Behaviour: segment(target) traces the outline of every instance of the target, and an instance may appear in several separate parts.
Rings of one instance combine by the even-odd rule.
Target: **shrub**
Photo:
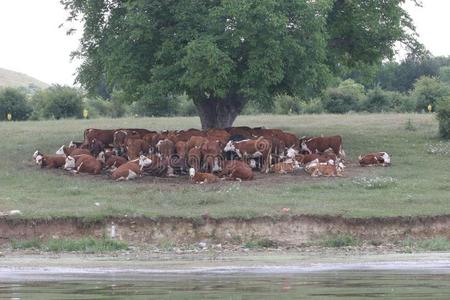
[[[283,95],[279,95],[275,96],[274,103],[275,113],[278,114],[299,114],[301,110],[300,107],[300,101],[301,100],[296,97],[290,96],[291,95],[281,94]]]
[[[178,104],[177,106],[178,108],[177,115],[184,116],[196,116],[197,114],[197,109],[195,105],[191,99],[186,95],[185,94],[176,97],[176,100]]]
[[[126,113],[127,112],[126,108],[126,104],[128,100],[128,98],[125,92],[121,91],[113,91],[110,102],[110,115],[112,118],[116,118],[123,117]]]
[[[363,100],[365,96],[363,86],[350,79],[348,79],[340,83],[338,87],[334,88],[330,88],[326,90],[323,99],[322,99],[325,110],[331,113],[345,113],[351,111],[358,111]]]
[[[12,88],[7,88],[0,90],[0,120],[7,120],[7,114],[11,113],[13,120],[24,120],[28,119],[32,111],[32,109],[28,102],[27,102],[25,93],[24,93],[18,89]]]
[[[78,89],[66,86],[55,85],[40,91],[35,94],[32,99],[36,114],[41,118],[53,118],[57,119],[71,117],[81,118],[83,109],[82,96]]]
[[[392,109],[396,112],[411,112],[415,111],[416,107],[416,101],[412,96],[400,93],[401,92],[389,92],[391,96],[391,101]]]
[[[440,100],[446,97],[450,96],[450,88],[445,84],[433,77],[424,76],[421,77],[415,82],[413,92],[412,90],[412,95],[416,101],[416,110],[420,111],[424,110],[425,112],[430,103],[434,109],[436,103]]]
[[[446,139],[450,139],[450,97],[445,98],[447,99],[443,99],[438,102],[437,107],[437,118],[439,122],[439,133],[441,137]]]
[[[367,95],[362,105],[362,110],[369,112],[382,112],[389,111],[393,108],[392,97],[391,92],[385,91],[380,88],[375,88],[375,89],[368,91]]]
[[[90,118],[93,118],[101,116],[110,116],[111,114],[111,102],[98,97],[99,98],[89,98],[85,100],[85,105],[86,109],[88,109]]]
[[[324,112],[324,109],[323,104],[320,98],[316,98],[308,101],[304,101],[304,100],[299,103],[301,113],[306,114],[319,114]]]

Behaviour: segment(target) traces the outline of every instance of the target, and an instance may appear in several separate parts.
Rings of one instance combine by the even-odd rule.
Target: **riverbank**
[[[367,252],[361,253],[345,250],[303,253],[294,251],[260,252],[253,252],[223,255],[212,258],[208,255],[176,254],[156,254],[134,257],[127,255],[81,255],[73,253],[55,254],[27,254],[23,252],[4,254],[0,261],[0,280],[13,279],[16,275],[24,278],[38,276],[47,275],[66,274],[76,276],[117,274],[124,278],[130,276],[172,274],[176,275],[191,274],[232,274],[236,273],[259,274],[280,274],[351,270],[419,270],[446,268],[450,267],[450,253],[387,253],[379,254]]]
[[[85,237],[123,241],[135,246],[148,245],[163,248],[195,245],[200,243],[206,247],[213,245],[230,246],[254,245],[248,248],[301,247],[305,245],[314,245],[319,241],[333,240],[343,236],[348,236],[350,245],[360,242],[375,245],[398,242],[408,239],[428,239],[450,236],[450,215],[433,216],[350,218],[339,216],[301,215],[286,215],[278,217],[230,218],[212,218],[207,215],[197,218],[165,217],[158,218],[136,217],[110,217],[99,219],[90,219],[73,217],[69,218],[36,218],[28,219],[16,217],[0,217],[0,244],[7,244],[13,241],[37,239],[41,240],[58,239],[75,239]]]

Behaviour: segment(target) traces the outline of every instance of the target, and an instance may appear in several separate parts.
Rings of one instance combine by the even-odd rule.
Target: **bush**
[[[176,100],[178,104],[177,107],[178,108],[177,115],[184,116],[196,116],[197,114],[197,109],[195,105],[192,100],[188,96],[184,94],[176,97]]]
[[[320,98],[317,98],[307,101],[304,100],[299,102],[301,114],[302,113],[305,114],[319,114],[324,112],[324,109],[323,104]]]
[[[301,110],[300,105],[300,101],[301,100],[296,97],[291,96],[283,94],[284,95],[279,95],[275,96],[274,102],[275,112],[277,114],[299,114]]]
[[[35,110],[35,114],[34,118],[52,118],[56,119],[72,117],[81,118],[83,109],[82,96],[80,92],[75,88],[66,86],[54,85],[54,86],[38,92],[33,96],[32,100]]]
[[[413,92],[412,90],[412,95],[416,101],[416,111],[426,111],[429,104],[434,108],[436,103],[440,100],[450,95],[450,88],[445,84],[433,77],[425,76],[421,77],[415,82]]]
[[[0,120],[6,120],[8,113],[11,113],[13,120],[24,120],[28,119],[32,111],[32,109],[26,99],[26,95],[18,89],[12,88],[6,88],[1,90],[0,91]]]
[[[396,112],[411,112],[415,111],[416,107],[416,102],[414,98],[412,96],[400,93],[401,92],[389,92],[391,96],[391,101],[392,109]]]
[[[325,110],[331,113],[345,113],[351,111],[358,111],[363,100],[365,96],[363,86],[350,79],[348,79],[340,83],[337,88],[330,88],[325,91],[325,94],[322,100]]]
[[[375,89],[368,91],[367,95],[362,105],[362,110],[369,112],[383,112],[392,110],[393,105],[391,92],[385,91],[380,88],[375,88]]]
[[[128,98],[125,92],[121,91],[113,91],[112,94],[110,102],[110,111],[109,116],[113,118],[117,118],[122,117],[126,114],[127,110],[126,104],[124,104],[128,102]]]
[[[446,139],[450,139],[450,97],[448,97],[439,101],[438,100],[437,109],[437,118],[439,122],[439,133],[441,137]]]
[[[110,116],[111,114],[111,102],[104,99],[97,97],[99,98],[89,98],[85,100],[85,106],[89,113],[89,117],[91,118],[95,118],[101,116]]]

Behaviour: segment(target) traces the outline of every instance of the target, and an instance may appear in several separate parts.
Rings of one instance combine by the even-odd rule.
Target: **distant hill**
[[[39,88],[46,88],[50,85],[46,83],[25,74],[5,69],[0,68],[0,88],[5,87],[22,87],[34,89]]]

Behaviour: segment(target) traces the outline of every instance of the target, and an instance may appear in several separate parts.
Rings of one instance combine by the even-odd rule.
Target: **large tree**
[[[417,47],[413,25],[406,11],[400,6],[407,0],[133,0],[60,0],[70,14],[69,20],[82,19],[84,26],[80,49],[73,54],[84,59],[76,78],[87,90],[94,90],[104,78],[110,89],[119,89],[125,91],[132,101],[144,98],[158,99],[165,101],[177,94],[185,93],[192,98],[197,108],[203,128],[230,126],[248,101],[256,101],[261,104],[270,104],[274,95],[284,93],[309,98],[323,89],[330,77],[353,67],[378,63],[393,55],[394,44],[399,41],[411,48]]]

